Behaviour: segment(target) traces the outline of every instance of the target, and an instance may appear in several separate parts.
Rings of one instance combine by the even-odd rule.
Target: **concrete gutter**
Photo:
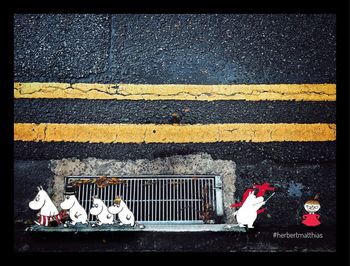
[[[65,227],[61,225],[54,227],[47,227],[35,225],[27,228],[24,230],[31,232],[72,232],[76,233],[81,232],[121,232],[125,231],[134,232],[246,232],[246,229],[238,226],[237,224],[190,224],[183,225],[175,224],[171,225],[167,224],[148,224],[150,225],[132,227],[126,226],[105,225],[94,227],[83,225],[77,225],[73,227]]]

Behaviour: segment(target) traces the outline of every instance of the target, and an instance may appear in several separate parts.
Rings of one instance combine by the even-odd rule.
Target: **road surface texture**
[[[335,145],[336,101],[327,99],[318,99],[320,92],[314,92],[315,100],[225,100],[188,99],[184,93],[184,99],[159,99],[159,92],[154,99],[116,100],[92,96],[88,98],[55,97],[56,91],[48,90],[50,97],[35,96],[42,91],[33,91],[14,98],[14,123],[19,126],[29,124],[33,133],[40,124],[86,125],[115,124],[138,125],[149,124],[160,126],[174,125],[183,126],[230,124],[251,124],[270,128],[277,123],[286,135],[285,124],[326,125],[330,132],[315,131],[317,136],[326,138],[315,141],[305,138],[306,133],[296,139],[278,139],[276,131],[270,131],[270,141],[261,141],[253,135],[248,139],[223,141],[215,135],[216,140],[200,141],[136,141],[128,143],[121,141],[66,140],[62,135],[76,135],[76,131],[63,128],[61,134],[52,134],[52,142],[46,139],[50,133],[49,126],[41,140],[38,132],[30,141],[23,132],[15,132],[14,155],[14,174],[15,251],[26,251],[201,251],[335,251],[336,162]],[[16,14],[14,18],[14,83],[68,83],[68,93],[76,83],[111,84],[233,85],[238,84],[336,84],[336,15],[311,14],[269,15],[219,14],[150,14],[80,15]],[[105,164],[123,162],[132,164],[141,161],[145,164],[174,157],[177,164],[187,156],[193,156],[193,174],[205,173],[205,165],[223,160],[231,165],[232,180],[224,185],[233,192],[231,196],[225,199],[226,204],[240,201],[245,190],[255,184],[269,183],[276,188],[276,193],[266,205],[266,211],[258,216],[254,229],[246,233],[230,232],[177,233],[157,232],[79,233],[75,236],[57,233],[32,233],[23,231],[35,218],[36,212],[29,209],[28,204],[36,195],[36,187],[41,185],[51,194],[59,198],[63,190],[57,186],[65,174],[105,174],[109,171]],[[311,228],[300,223],[305,213],[304,203],[317,195],[321,206],[319,211],[321,226]],[[286,232],[310,235],[308,239],[280,237]],[[124,173],[135,173],[132,167]],[[167,172],[159,167],[159,173]]]

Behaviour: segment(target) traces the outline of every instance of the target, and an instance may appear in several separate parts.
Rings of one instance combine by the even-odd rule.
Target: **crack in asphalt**
[[[44,136],[43,140],[45,141],[47,136],[47,129],[48,125],[46,124],[44,128]]]
[[[98,88],[90,88],[85,90],[78,87],[71,83],[70,86],[64,88],[55,86],[49,86],[29,92],[24,92],[22,88],[13,88],[17,91],[22,95],[27,95],[34,94],[40,92],[44,93],[56,91],[75,90],[79,91],[85,94],[87,94],[92,91],[95,91],[113,96],[118,96],[116,95],[125,96],[134,96],[138,95],[143,96],[156,96],[160,97],[165,96],[185,96],[183,97],[190,96],[194,97],[211,96],[236,96],[255,95],[274,94],[286,96],[293,95],[300,95],[298,96],[308,95],[334,96],[335,94],[331,93],[311,91],[291,92],[282,92],[275,90],[252,90],[249,92],[247,92],[219,93],[221,92],[209,93],[204,92],[202,93],[194,93],[182,91],[175,93],[168,93],[164,95],[157,93],[130,93],[122,91],[118,84],[112,85],[106,90],[102,90]],[[114,90],[111,92],[107,91],[109,90]]]
[[[123,92],[118,92],[115,94],[125,96],[139,95],[143,95],[164,96],[174,96],[187,95],[195,97],[208,96],[213,96],[217,95],[222,96],[229,96],[250,95],[260,95],[265,93],[269,94],[273,93],[281,95],[310,95],[314,94],[319,95],[333,96],[335,94],[320,92],[307,92],[297,93],[299,92],[291,93],[285,93],[277,91],[264,91],[254,90],[251,92],[247,92],[227,93],[198,93],[198,94],[186,92],[170,93],[164,95],[156,93],[147,93],[135,94]]]
[[[55,86],[49,86],[41,89],[35,90],[31,92],[23,92],[22,88],[13,88],[17,91],[22,95],[29,95],[34,94],[40,92],[44,93],[56,91],[74,90],[80,91],[81,92],[85,94],[90,92],[91,91],[96,91],[107,94],[111,95],[115,95],[117,94],[117,89],[115,89],[116,92],[110,92],[96,88],[93,88],[86,90],[81,89],[77,87],[72,87],[75,85],[73,84],[69,86],[64,88]],[[113,89],[115,88],[111,87],[109,88]]]
[[[44,123],[42,124],[36,124],[36,126],[32,129],[36,132],[36,136],[32,141],[38,142],[39,141],[47,141],[48,133],[47,135],[47,130],[50,125],[49,123]],[[240,132],[239,131],[239,128],[227,129],[220,129],[220,126],[216,126],[216,135],[215,137],[217,141],[215,142],[226,142],[221,140],[221,133],[225,131],[226,132],[230,132],[231,134],[236,131]],[[254,140],[257,136],[257,132],[259,132],[259,130],[253,129],[243,129],[244,131],[249,132],[250,137],[238,141],[243,142],[249,142]],[[149,128],[145,128],[142,133],[143,135],[142,139],[142,143],[152,143],[152,141],[147,141],[148,134],[147,136],[147,134],[150,129]],[[104,140],[96,143],[118,143],[117,141],[119,136],[117,131],[112,139],[108,141]],[[271,142],[273,139],[273,134],[280,129],[271,130],[273,129],[268,129],[268,135],[266,136]],[[332,131],[336,131],[336,127],[331,125],[327,125]],[[40,127],[43,127],[43,135],[40,134]],[[196,141],[192,142],[187,142],[190,143],[196,143]],[[53,129],[52,135],[53,134],[55,134]],[[264,135],[264,133],[263,132],[259,133]],[[88,143],[92,143],[93,142],[87,141]],[[285,141],[287,140],[283,140],[281,141]]]

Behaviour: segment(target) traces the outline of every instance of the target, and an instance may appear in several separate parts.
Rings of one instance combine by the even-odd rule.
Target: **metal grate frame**
[[[105,183],[93,182],[90,181],[101,181],[101,176],[65,176],[65,185],[72,184],[77,187],[77,198],[88,213],[88,217],[89,221],[95,221],[97,218],[89,214],[92,203],[92,196],[98,196],[109,208],[117,196],[121,196],[125,203],[134,214],[136,222],[148,224],[169,224],[186,223],[191,224],[216,223],[219,217],[223,215],[222,181],[221,176],[207,175],[142,175],[138,176],[103,176]],[[117,182],[110,184],[108,182],[113,180]]]

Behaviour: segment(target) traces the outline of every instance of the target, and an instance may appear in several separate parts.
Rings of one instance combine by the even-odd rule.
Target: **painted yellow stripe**
[[[227,100],[235,100],[258,101],[262,100],[309,101],[336,101],[336,84],[290,84],[250,85],[246,84],[238,85],[192,85],[170,84],[101,84],[79,83],[74,84],[64,83],[14,83],[14,98],[49,98],[78,99],[98,99],[121,100],[193,100],[204,101]]]
[[[306,141],[334,141],[336,138],[336,124],[246,124],[242,123],[232,124],[198,124],[192,125],[128,124],[50,124],[16,123],[14,126],[14,141],[73,142],[108,143],[201,143],[224,142],[250,141],[252,142],[295,141],[299,142]]]

